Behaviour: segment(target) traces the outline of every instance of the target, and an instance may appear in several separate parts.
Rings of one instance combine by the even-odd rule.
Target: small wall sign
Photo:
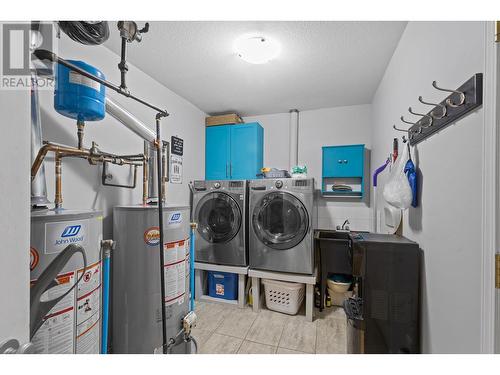
[[[179,156],[183,156],[183,139],[173,136],[171,138],[171,154],[177,155]]]

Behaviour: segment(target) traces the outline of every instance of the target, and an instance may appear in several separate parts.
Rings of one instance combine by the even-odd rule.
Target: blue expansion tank
[[[81,75],[58,63],[56,77],[56,86],[54,96],[54,107],[56,111],[65,116],[80,121],[96,121],[105,118],[105,86],[87,77]],[[72,64],[104,80],[105,76],[101,71],[82,61],[68,60]]]

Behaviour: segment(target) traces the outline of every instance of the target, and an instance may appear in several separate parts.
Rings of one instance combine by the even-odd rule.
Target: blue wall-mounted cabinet
[[[212,126],[206,128],[206,155],[205,159],[206,167],[206,179],[226,179],[229,172],[228,160],[230,159],[230,133],[228,130],[228,126]]]
[[[245,179],[255,179],[261,172],[263,165],[263,128],[258,122],[253,123],[212,126],[206,127],[206,141],[205,174],[206,180]]]
[[[364,193],[364,187],[365,181],[364,177],[365,163],[365,144],[359,144],[357,145],[327,146],[322,148],[323,157],[322,158],[322,194],[327,196],[350,197],[357,197],[362,198]]]

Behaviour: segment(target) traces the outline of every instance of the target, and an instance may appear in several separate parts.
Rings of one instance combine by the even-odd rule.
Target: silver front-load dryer
[[[225,265],[242,266],[248,266],[248,254],[246,236],[247,182],[243,180],[194,181],[192,188],[192,220],[198,224],[195,241],[195,261],[200,262]]]
[[[313,274],[314,268],[313,235],[317,220],[314,199],[314,179],[262,179],[249,181],[249,262],[250,268],[283,272],[307,274]]]

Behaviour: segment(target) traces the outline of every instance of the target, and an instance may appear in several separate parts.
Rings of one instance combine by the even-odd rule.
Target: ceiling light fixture
[[[253,37],[244,37],[237,40],[235,44],[236,53],[237,53],[239,57],[248,62],[254,64],[263,64],[268,62],[277,57],[280,51],[280,47],[277,42],[261,36]]]

